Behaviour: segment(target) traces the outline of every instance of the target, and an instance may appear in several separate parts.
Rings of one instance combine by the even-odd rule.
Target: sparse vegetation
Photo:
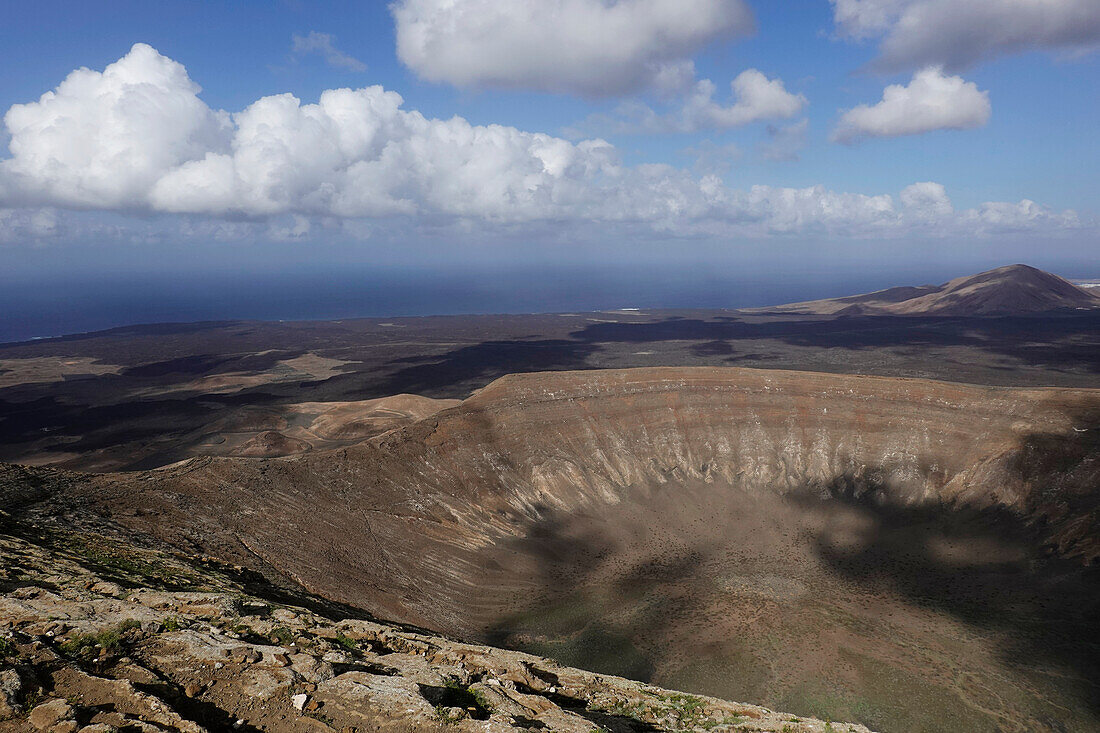
[[[199,576],[185,569],[171,565],[160,558],[154,557],[132,548],[124,548],[116,543],[107,543],[102,538],[75,533],[62,538],[62,543],[84,563],[115,581],[129,585],[141,585],[172,589],[191,589],[201,585]]]
[[[451,676],[444,679],[441,687],[420,685],[421,693],[438,710],[445,710],[455,708],[464,711],[463,715],[479,720],[487,719],[492,712],[493,708],[490,702],[481,691],[476,688],[466,684],[456,677]]]
[[[680,714],[681,719],[698,717],[702,713],[705,703],[701,698],[692,695],[676,693],[669,696],[668,701],[671,706],[676,712]]]
[[[43,700],[43,693],[41,689],[35,688],[28,692],[25,697],[23,703],[24,716],[27,714]]]
[[[60,645],[61,652],[72,657],[91,657],[97,649],[104,655],[112,655],[120,652],[124,643],[124,636],[128,631],[140,628],[140,622],[134,619],[127,619],[113,628],[102,630],[93,634],[84,633],[75,635]]]
[[[455,725],[465,717],[463,712],[452,713],[448,708],[441,705],[435,705],[433,718],[447,725]]]
[[[335,644],[352,653],[357,653],[360,648],[359,643],[355,640],[341,633],[337,633],[335,637],[332,640]]]
[[[651,712],[651,708],[642,701],[630,701],[623,699],[616,699],[614,702],[601,708],[602,711],[619,716],[641,719]]]
[[[273,629],[270,634],[270,638],[277,643],[283,646],[287,646],[294,641],[294,634],[287,628],[282,626]]]
[[[310,711],[303,714],[306,716],[322,723],[331,728],[334,726],[335,721],[329,716],[318,711]]]

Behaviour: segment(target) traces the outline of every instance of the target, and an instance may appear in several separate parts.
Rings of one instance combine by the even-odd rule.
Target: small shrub
[[[357,652],[359,649],[359,644],[353,639],[341,633],[337,633],[335,637],[332,640],[335,644],[350,652]]]
[[[462,713],[450,713],[448,709],[441,705],[435,705],[433,717],[437,720],[447,725],[455,725],[466,716]]]
[[[270,635],[273,640],[279,644],[286,646],[293,642],[294,637],[291,631],[285,627],[277,627],[272,630]]]
[[[427,685],[419,685],[421,693],[428,702],[439,709],[458,708],[464,710],[464,714],[476,720],[487,720],[492,713],[493,707],[481,691],[463,684],[460,680],[454,677],[449,677],[443,680],[443,686],[439,687]]]
[[[700,726],[704,720],[705,702],[697,696],[678,693],[674,693],[668,696],[665,700],[671,708],[681,725],[690,726]]]
[[[78,634],[62,643],[59,648],[64,653],[70,656],[91,656],[96,649],[102,649],[104,654],[116,654],[121,651],[123,644],[123,635],[128,631],[140,628],[140,622],[134,619],[127,619],[113,628],[100,631],[93,634]]]
[[[59,647],[61,652],[69,656],[83,656],[88,649],[94,650],[97,643],[96,639],[96,635],[88,634],[78,634],[63,642]]]

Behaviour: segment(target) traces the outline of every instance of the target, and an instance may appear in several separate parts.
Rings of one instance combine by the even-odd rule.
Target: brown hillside
[[[854,296],[792,304],[757,310],[805,314],[977,316],[1026,314],[1068,309],[1087,309],[1100,308],[1100,297],[1057,276],[1025,265],[1018,264],[999,268],[971,276],[961,277],[938,286],[900,287]]]

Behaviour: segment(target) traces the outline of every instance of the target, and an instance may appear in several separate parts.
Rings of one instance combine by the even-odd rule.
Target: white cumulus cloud
[[[900,192],[899,199],[907,212],[924,221],[932,221],[950,215],[954,212],[954,208],[943,185],[935,182],[918,182],[908,186]]]
[[[863,39],[880,35],[889,29],[911,0],[830,0],[834,8],[834,21],[840,35],[855,39]]]
[[[4,117],[10,140],[11,159],[0,162],[0,195],[48,202],[62,206],[121,208],[144,199],[150,187],[169,169],[212,150],[227,149],[232,131],[228,115],[211,110],[198,97],[201,88],[190,79],[184,67],[145,44],[136,44],[126,56],[100,72],[82,68],[72,72],[55,90],[45,94],[36,102],[12,106]]]
[[[731,89],[736,101],[732,105],[724,106],[713,100],[714,86],[708,79],[698,82],[693,94],[685,102],[682,112],[683,128],[688,131],[711,128],[720,129],[734,127],[766,119],[790,118],[803,110],[808,102],[803,95],[788,93],[781,79],[768,79],[760,70],[748,69],[737,76],[731,83]]]
[[[600,114],[592,115],[579,125],[566,132],[579,137],[587,130],[607,130],[619,134],[646,133],[691,133],[707,130],[725,130],[764,120],[789,118],[801,112],[809,104],[805,96],[788,92],[780,78],[770,79],[757,69],[748,69],[737,76],[730,84],[732,102],[724,103],[715,99],[717,86],[709,79],[697,80],[690,88],[687,94],[677,99],[668,98],[667,108],[659,111],[640,101],[629,101],[619,104],[613,115]]]
[[[141,44],[102,72],[80,69],[36,102],[14,106],[4,118],[11,138],[9,158],[0,160],[0,242],[76,237],[82,225],[105,235],[153,242],[177,221],[180,236],[300,240],[335,231],[375,232],[391,227],[455,228],[468,233],[551,226],[556,232],[650,232],[658,235],[731,237],[815,233],[849,236],[901,236],[918,229],[931,235],[964,232],[1059,230],[1081,226],[1073,211],[1059,212],[1026,200],[955,211],[941,185],[918,183],[894,196],[833,191],[823,187],[728,186],[716,174],[661,165],[623,165],[614,147],[599,139],[577,142],[500,125],[474,125],[460,117],[436,120],[404,107],[400,95],[377,86],[323,91],[317,103],[304,103],[290,94],[263,97],[234,115],[208,108],[182,66]],[[801,107],[774,104],[765,78],[765,94],[743,93],[733,107],[754,99],[773,113]],[[128,235],[121,231],[135,214],[143,216]]]
[[[669,83],[669,79],[682,79],[685,61],[702,47],[718,39],[745,35],[753,29],[752,13],[742,0],[479,0],[397,0],[390,6],[396,25],[398,58],[424,79],[462,86],[489,86],[602,96],[620,94]]]
[[[1049,49],[1076,52],[1094,49],[1100,42],[1100,0],[831,0],[834,6],[834,18],[840,34],[857,39],[881,38],[879,68],[892,71],[938,65],[953,71],[963,69],[983,59],[1036,49]]]
[[[874,105],[862,105],[844,112],[833,135],[834,141],[849,143],[868,137],[891,137],[919,134],[937,130],[962,130],[984,126],[991,116],[991,107],[987,92],[980,91],[976,85],[957,76],[946,76],[941,69],[932,67],[916,72],[908,86],[890,85],[884,91],[883,100]]]

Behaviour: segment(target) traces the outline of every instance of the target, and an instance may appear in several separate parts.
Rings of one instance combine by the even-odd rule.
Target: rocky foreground
[[[567,668],[535,656],[457,641],[363,618],[353,610],[267,583],[258,574],[211,560],[137,547],[106,534],[21,522],[0,513],[0,730],[105,733],[116,731],[358,731],[695,731],[863,732],[866,727],[800,718],[755,706],[672,692],[634,681]]]

